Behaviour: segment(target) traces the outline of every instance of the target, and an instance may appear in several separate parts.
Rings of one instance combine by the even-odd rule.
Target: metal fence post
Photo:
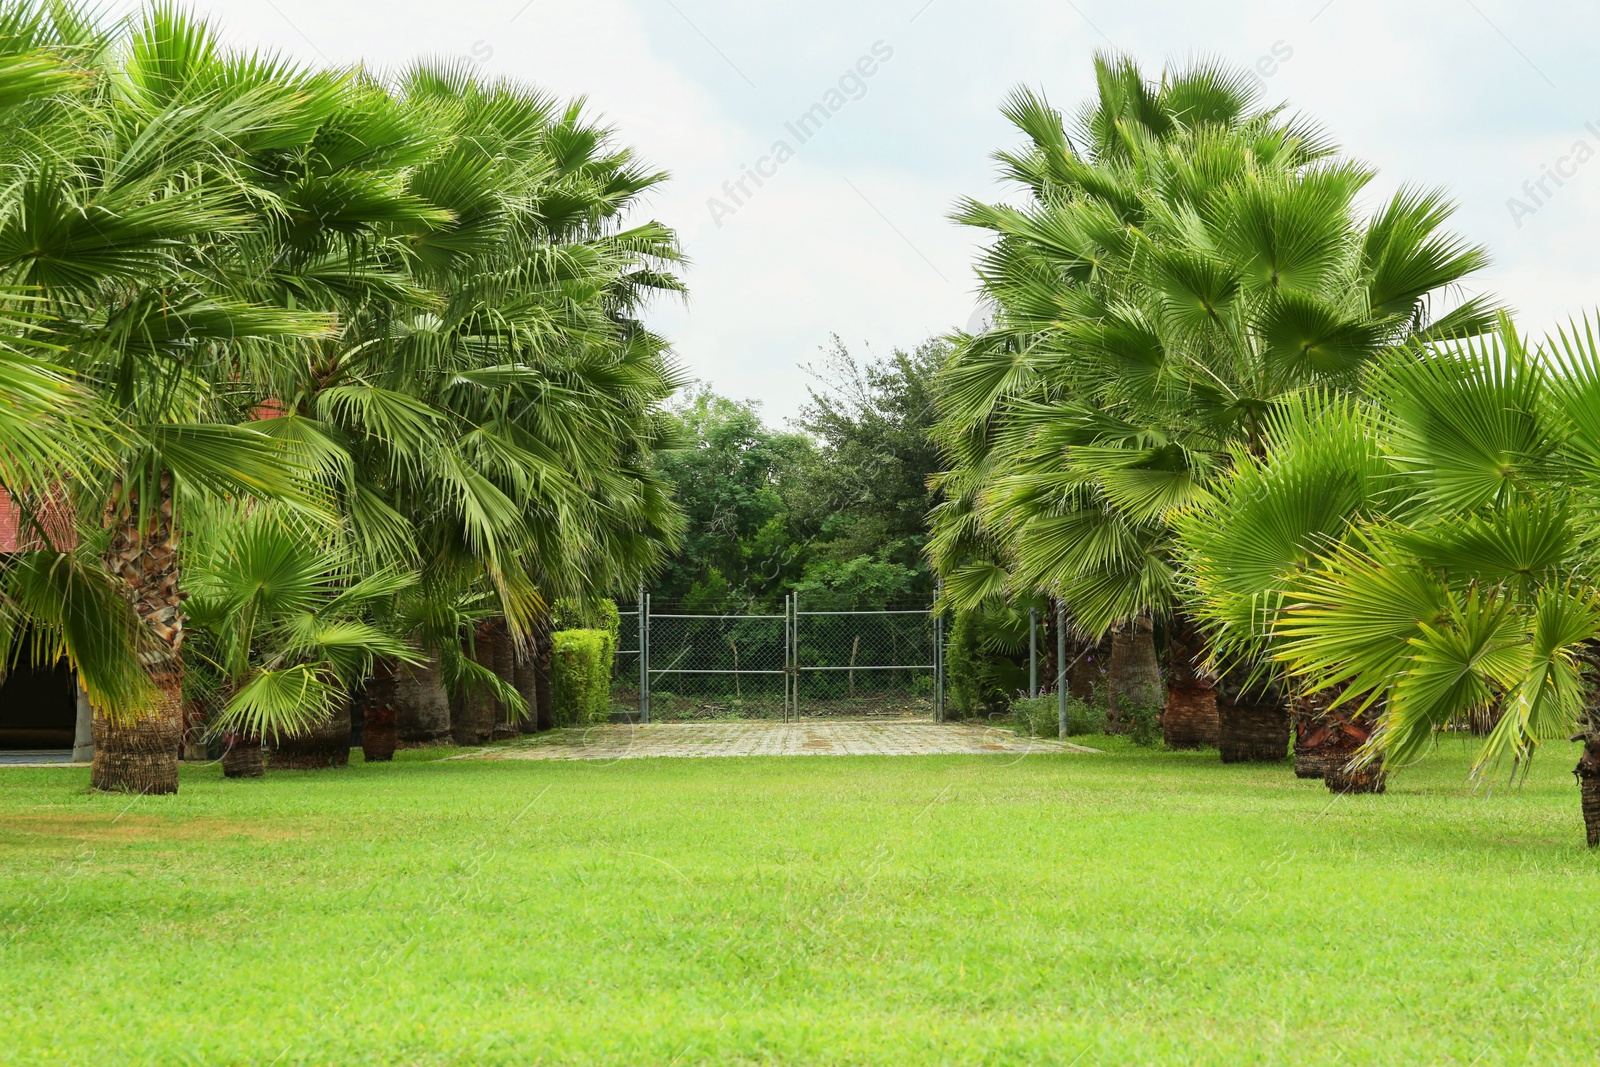
[[[793,621],[792,634],[793,663],[794,667],[793,696],[793,721],[798,723],[800,716],[799,684],[801,676],[800,651],[800,617],[798,592],[792,594],[791,600]]]
[[[1058,712],[1058,735],[1063,741],[1068,737],[1068,722],[1067,699],[1068,693],[1066,652],[1067,648],[1066,633],[1066,610],[1063,602],[1058,600],[1056,610],[1057,644],[1057,676],[1056,681]]]
[[[643,608],[640,649],[641,719],[643,723],[649,723],[651,719],[649,664],[651,597],[648,593],[643,597]]]
[[[794,672],[792,658],[792,594],[785,597],[784,610],[783,664],[784,668],[783,721],[788,722],[790,718]]]
[[[1038,617],[1037,608],[1029,608],[1029,691],[1030,698],[1037,698],[1039,695],[1037,644]]]
[[[942,602],[942,581],[936,581],[933,615],[934,687],[935,691],[934,698],[935,721],[943,723],[945,715],[945,667],[944,642],[944,624]]]
[[[639,674],[638,712],[641,723],[647,719],[646,699],[645,654],[645,615],[647,610],[643,585],[637,587],[637,632],[638,652],[637,661]]]

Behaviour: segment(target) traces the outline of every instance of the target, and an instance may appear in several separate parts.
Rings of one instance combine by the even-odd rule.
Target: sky
[[[1287,0],[1224,3],[1213,0],[817,0],[801,4],[695,0],[190,0],[233,44],[283,52],[309,62],[395,70],[419,58],[449,58],[588,102],[647,162],[673,175],[641,212],[675,228],[689,257],[687,302],[661,301],[647,315],[688,373],[726,395],[758,401],[774,423],[796,415],[811,380],[806,371],[836,333],[857,356],[882,355],[982,319],[971,268],[982,236],[948,220],[958,199],[1016,200],[1018,193],[997,182],[992,153],[1021,143],[998,109],[1013,86],[1032,85],[1069,114],[1091,93],[1093,52],[1111,48],[1134,56],[1153,78],[1163,66],[1205,56],[1257,71],[1265,98],[1316,118],[1347,151],[1379,169],[1368,206],[1403,185],[1443,186],[1458,204],[1454,228],[1490,250],[1494,264],[1472,283],[1512,305],[1524,330],[1538,336],[1600,306],[1600,69],[1591,46],[1600,32],[1600,6],[1575,0]],[[818,103],[833,107],[825,124],[798,122]]]

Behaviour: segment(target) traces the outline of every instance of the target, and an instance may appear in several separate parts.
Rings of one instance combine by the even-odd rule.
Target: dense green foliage
[[[657,599],[697,607],[742,604],[771,609],[794,590],[816,609],[870,608],[931,598],[932,582],[923,555],[927,513],[934,498],[927,479],[938,469],[938,457],[929,433],[935,417],[931,381],[947,350],[939,341],[862,364],[835,340],[794,430],[783,432],[766,427],[755,405],[725,399],[702,387],[674,409],[683,448],[662,453],[661,469],[673,482],[688,521],[680,549],[651,587]]]
[[[1539,745],[1566,738],[1580,723],[1592,741],[1600,741],[1600,724],[1591,713],[1600,635],[1600,593],[1594,472],[1600,465],[1600,343],[1591,332],[1576,331],[1531,350],[1506,322],[1492,339],[1437,350],[1398,352],[1371,371],[1365,403],[1287,409],[1276,419],[1261,458],[1243,457],[1213,499],[1183,521],[1199,603],[1224,648],[1237,656],[1270,651],[1309,688],[1337,691],[1351,707],[1384,709],[1367,754],[1411,760],[1437,742],[1437,730],[1493,713],[1499,724],[1485,742],[1480,767],[1523,766]]]
[[[1018,90],[1004,110],[1028,141],[1021,149],[998,154],[1005,175],[1028,195],[1023,207],[965,201],[955,217],[994,238],[977,269],[984,292],[994,303],[994,323],[978,336],[961,336],[941,379],[939,439],[949,459],[931,547],[951,600],[960,605],[1046,591],[1064,600],[1081,630],[1095,636],[1142,615],[1172,613],[1181,583],[1169,520],[1231,464],[1235,445],[1256,449],[1272,409],[1311,387],[1333,392],[1357,388],[1362,369],[1391,345],[1473,335],[1493,324],[1493,303],[1478,297],[1449,308],[1443,297],[1486,261],[1486,252],[1443,229],[1452,208],[1441,193],[1403,189],[1368,216],[1358,201],[1375,172],[1340,155],[1315,125],[1262,105],[1258,86],[1248,76],[1201,63],[1150,82],[1130,59],[1101,56],[1096,59],[1097,93],[1071,123],[1036,93]]]
[[[1033,698],[1021,698],[1012,701],[1009,707],[1013,729],[1023,736],[1047,738],[1060,738],[1060,708],[1055,694]],[[1067,733],[1069,737],[1107,733],[1107,713],[1103,705],[1069,696],[1067,700]]]
[[[204,21],[163,4],[105,23],[73,4],[0,3],[0,353],[0,479],[40,546],[0,563],[0,647],[27,626],[44,637],[32,646],[71,660],[109,721],[154,707],[171,716],[183,665],[182,559],[192,551],[199,574],[212,573],[226,529],[205,524],[227,501],[276,500],[295,513],[305,538],[337,562],[345,586],[412,575],[361,606],[362,619],[442,662],[454,687],[492,683],[462,652],[473,622],[498,616],[524,651],[549,600],[630,588],[662,560],[682,522],[652,456],[664,439],[660,405],[683,383],[639,315],[651,295],[680,293],[676,236],[663,225],[631,218],[639,199],[664,181],[575,103],[446,63],[416,63],[382,82],[365,69],[320,69],[225,46]],[[258,651],[233,658],[222,697],[277,684]],[[360,680],[351,662],[337,687],[310,661],[290,663],[323,710]],[[277,698],[250,705],[254,723],[267,728],[300,726],[307,711]],[[398,662],[405,647],[391,642],[364,652]]]
[[[615,649],[615,637],[611,631],[596,629],[568,629],[554,633],[551,672],[553,700],[553,720],[557,727],[584,726],[608,721],[610,710],[609,696]]]
[[[1154,1064],[1326,1063],[1591,1064],[1599,997],[1590,970],[1589,911],[1600,873],[1570,832],[1572,778],[1550,762],[1518,789],[1471,790],[1462,779],[1471,754],[1453,742],[1390,787],[1388,796],[1334,798],[1276,766],[1221,766],[1211,754],[1152,753],[1113,738],[1087,739],[1107,756],[623,760],[615,763],[473,762],[405,752],[398,763],[223,783],[216,768],[187,768],[179,798],[93,797],[84,771],[0,769],[0,894],[5,932],[0,948],[0,1048],[15,1067],[104,1062],[120,1047],[137,1062],[442,1065],[819,1063]]]

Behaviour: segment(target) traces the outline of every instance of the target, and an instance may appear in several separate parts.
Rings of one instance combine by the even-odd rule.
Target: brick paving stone
[[[454,758],[545,760],[607,760],[659,757],[698,758],[748,756],[930,755],[965,754],[1094,753],[1098,750],[1050,739],[1025,739],[1008,730],[972,723],[814,721],[794,723],[740,722],[610,725],[555,731],[532,738],[463,754]]]

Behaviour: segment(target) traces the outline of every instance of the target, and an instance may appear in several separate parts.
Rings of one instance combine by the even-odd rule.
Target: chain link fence
[[[708,611],[646,597],[642,604],[623,608],[611,695],[614,712],[657,722],[730,719],[787,719],[803,717],[940,718],[942,711],[942,626],[927,605],[906,605],[878,611],[809,611],[792,595],[778,614],[747,610]]]

